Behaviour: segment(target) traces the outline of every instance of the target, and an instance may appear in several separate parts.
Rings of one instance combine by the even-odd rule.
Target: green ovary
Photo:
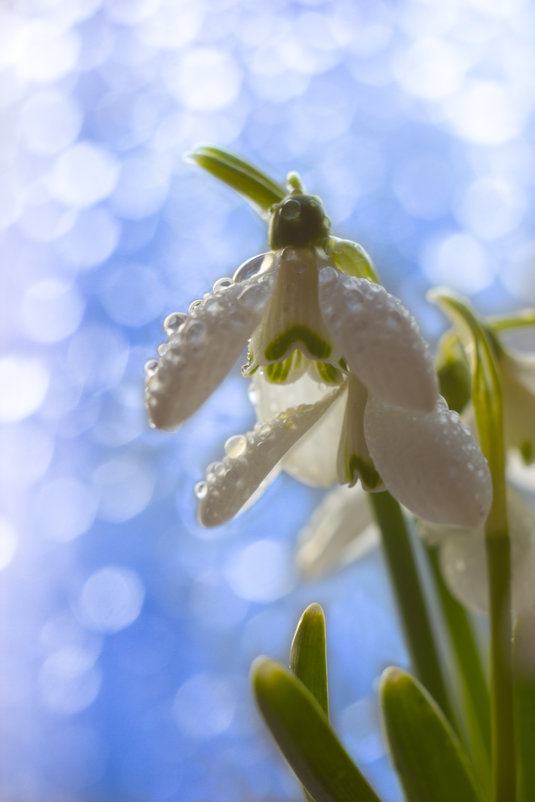
[[[331,353],[331,345],[303,324],[298,324],[293,326],[287,331],[280,335],[267,346],[264,353],[265,359],[271,362],[278,361],[284,358],[292,348],[296,348],[301,344],[303,350],[311,357],[322,360],[327,359]]]
[[[350,479],[350,482],[354,484],[359,476],[361,477],[362,483],[367,488],[371,490],[375,489],[380,484],[381,479],[374,466],[368,463],[357,455],[354,454],[350,456],[348,463],[348,471]]]

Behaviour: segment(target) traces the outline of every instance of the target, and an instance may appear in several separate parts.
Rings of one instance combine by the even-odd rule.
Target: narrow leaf
[[[457,327],[472,357],[472,401],[474,408],[481,448],[488,461],[493,483],[493,500],[489,520],[494,531],[486,530],[489,536],[501,537],[507,528],[504,472],[503,468],[505,459],[503,429],[502,393],[494,355],[488,334],[464,299],[449,290],[441,288],[430,291],[427,297],[439,305]]]
[[[313,603],[305,610],[299,622],[292,642],[290,654],[290,668],[295,675],[308,689],[319,703],[324,712],[328,715],[328,698],[325,621],[323,610],[319,604]]]
[[[517,796],[517,802],[533,802],[535,798],[535,613],[527,611],[519,615],[514,632],[513,653],[515,715],[518,775]]]
[[[263,217],[267,217],[269,211],[272,205],[280,201],[287,194],[284,187],[246,161],[218,148],[207,146],[200,146],[187,156],[188,158],[228,185],[248,200],[251,204]]]
[[[381,802],[378,797],[347,753],[332,729],[325,714],[319,704],[304,684],[291,673],[269,658],[260,657],[252,665],[252,682],[258,706],[280,749],[299,780],[317,802]]]
[[[380,690],[384,727],[393,762],[409,802],[479,802],[479,798],[469,761],[456,735],[438,706],[422,685],[401,669],[391,667],[383,673]]]

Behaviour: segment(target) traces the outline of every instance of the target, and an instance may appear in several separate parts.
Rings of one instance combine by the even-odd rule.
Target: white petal
[[[372,457],[388,491],[416,515],[435,523],[475,527],[484,520],[490,507],[492,491],[489,469],[476,441],[457,413],[449,410],[441,397],[432,413],[421,414],[384,404],[374,398],[369,398],[365,414],[365,436]]]
[[[319,296],[321,312],[334,343],[358,378],[366,385],[370,393],[387,403],[423,411],[433,410],[438,394],[438,385],[428,346],[422,338],[415,320],[401,303],[381,286],[370,281],[343,274],[328,266],[319,272]]]
[[[315,512],[307,525],[298,536],[297,562],[301,573],[307,579],[319,578],[333,570],[348,564],[364,556],[379,544],[378,527],[371,521],[369,503],[366,493],[358,486],[353,487],[341,486],[329,492]]]
[[[155,370],[146,382],[146,405],[151,422],[155,427],[173,430],[197,410],[223,380],[246,345],[249,337],[260,321],[269,301],[276,279],[276,271],[269,271],[209,295],[202,300],[177,333],[171,336],[168,346],[161,357]]]
[[[345,406],[345,392],[332,405],[315,425],[286,455],[283,460],[283,469],[298,480],[309,485],[321,487],[330,487],[337,482],[337,453]],[[268,382],[260,370],[253,375],[252,383],[251,399],[255,406],[258,420],[264,423],[285,409],[319,401],[332,392],[332,386],[319,383],[306,374],[290,384],[279,384]]]
[[[526,462],[532,462],[535,458],[535,357],[531,354],[523,354],[509,350],[504,353],[499,362],[502,378],[505,435],[507,447],[519,448],[527,458]]]
[[[227,455],[222,462],[215,464],[207,475],[206,482],[197,487],[196,491],[200,500],[198,514],[201,523],[206,526],[217,526],[232,518],[243,506],[285,454],[317,421],[335,399],[340,391],[334,390],[320,402],[286,410],[269,422],[256,424],[254,431],[243,437],[235,455]]]
[[[440,548],[440,560],[444,577],[451,591],[463,604],[476,613],[488,613],[488,589],[485,540],[483,526],[475,530],[458,530],[445,538]],[[511,541],[512,591],[514,612],[518,612],[524,609],[532,609],[535,602],[535,516],[533,510],[524,498],[509,486],[507,497],[509,526]]]

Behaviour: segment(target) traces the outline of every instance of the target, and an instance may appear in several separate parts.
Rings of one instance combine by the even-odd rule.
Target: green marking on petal
[[[331,345],[314,332],[304,325],[298,324],[293,326],[284,333],[280,335],[267,346],[264,352],[265,359],[271,362],[280,360],[284,358],[292,348],[296,348],[297,344],[301,344],[311,357],[323,360],[328,358],[332,350]]]
[[[367,462],[357,455],[353,454],[349,457],[348,464],[348,469],[351,485],[355,484],[358,478],[361,478],[362,484],[367,489],[372,490],[378,487],[382,482],[381,478],[373,465]]]
[[[299,369],[304,355],[297,349],[285,359],[279,362],[269,364],[265,366],[264,370],[267,380],[273,383],[283,383],[292,379],[292,374],[296,371],[301,372]]]
[[[314,361],[314,367],[316,372],[320,379],[326,384],[337,385],[341,384],[343,380],[343,374],[330,363],[326,362]]]

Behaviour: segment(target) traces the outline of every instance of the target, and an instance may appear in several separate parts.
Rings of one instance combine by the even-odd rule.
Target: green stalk
[[[439,564],[439,553],[436,547],[426,547],[442,614],[449,636],[458,676],[462,710],[464,715],[468,738],[468,743],[478,778],[486,798],[490,798],[491,769],[490,704],[488,684],[481,658],[474,634],[473,627],[465,608],[453,597],[444,581]]]
[[[513,802],[516,793],[515,732],[513,697],[511,584],[511,565],[505,484],[505,451],[503,429],[503,400],[498,365],[500,347],[496,338],[478,319],[466,301],[449,290],[433,291],[431,296],[460,328],[469,344],[472,364],[472,399],[482,452],[487,459],[492,479],[493,497],[485,528],[489,593],[490,639],[490,670],[493,794],[493,802]]]
[[[451,723],[456,725],[440,661],[439,652],[426,601],[407,524],[399,503],[387,492],[369,494],[370,499],[381,534],[381,541],[403,626],[405,638],[414,668],[419,678],[433,697]]]

